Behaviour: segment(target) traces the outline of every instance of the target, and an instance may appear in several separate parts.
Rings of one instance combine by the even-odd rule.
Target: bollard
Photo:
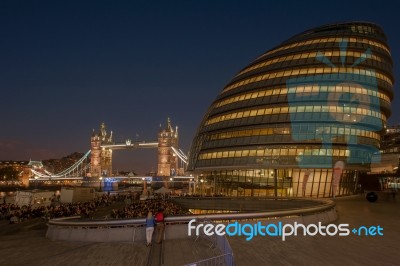
[[[374,192],[369,192],[368,194],[367,192],[366,199],[370,202],[376,202],[378,198],[378,195]]]

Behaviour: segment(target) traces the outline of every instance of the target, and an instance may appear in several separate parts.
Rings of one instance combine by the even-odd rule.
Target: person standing
[[[161,207],[156,214],[155,217],[155,218],[157,233],[157,243],[160,244],[163,238],[164,231],[165,227],[164,220],[164,215],[163,210]]]
[[[150,246],[152,241],[153,231],[154,233],[155,220],[153,216],[151,211],[148,211],[148,213],[146,219],[146,234],[147,246]]]

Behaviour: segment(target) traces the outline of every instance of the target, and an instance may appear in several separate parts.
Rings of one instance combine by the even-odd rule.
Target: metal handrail
[[[243,219],[270,218],[292,216],[299,216],[307,214],[317,213],[326,211],[332,208],[337,204],[331,200],[313,199],[313,201],[318,201],[322,204],[320,206],[304,207],[297,209],[271,211],[259,212],[237,213],[211,214],[189,215],[165,217],[164,219],[166,223],[188,222],[193,219],[227,220],[239,220]],[[75,221],[79,217],[76,216],[72,217],[52,219],[48,221],[48,225],[60,226],[81,227],[111,226],[115,227],[122,226],[141,225],[145,224],[145,218],[116,220],[95,220]]]
[[[226,254],[217,255],[206,259],[200,260],[190,263],[184,265],[184,266],[201,265],[218,265],[216,264],[212,264],[212,262],[217,260],[221,258],[229,257],[230,256],[231,258],[231,262],[229,266],[232,265],[233,265],[233,254],[231,253],[224,253]]]

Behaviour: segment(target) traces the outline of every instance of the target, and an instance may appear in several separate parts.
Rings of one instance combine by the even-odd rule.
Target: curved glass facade
[[[275,48],[264,53],[237,74],[212,103],[202,121],[191,147],[188,170],[202,176],[202,193],[244,196],[301,196],[324,197],[350,194],[356,191],[359,172],[369,170],[372,155],[379,152],[380,135],[391,112],[390,106],[393,95],[392,59],[385,35],[380,27],[371,23],[355,22],[328,25],[309,30],[293,37]]]

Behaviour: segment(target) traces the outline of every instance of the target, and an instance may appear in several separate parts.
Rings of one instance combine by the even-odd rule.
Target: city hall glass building
[[[231,196],[261,196],[327,197],[352,194],[356,191],[360,173],[368,171],[372,158],[379,160],[380,136],[386,126],[386,122],[391,113],[391,101],[393,97],[393,85],[392,60],[386,37],[382,29],[374,23],[354,22],[327,25],[309,30],[295,36],[261,55],[238,73],[223,89],[205,114],[192,144],[189,159],[188,170],[199,177],[199,194],[221,194]]]

